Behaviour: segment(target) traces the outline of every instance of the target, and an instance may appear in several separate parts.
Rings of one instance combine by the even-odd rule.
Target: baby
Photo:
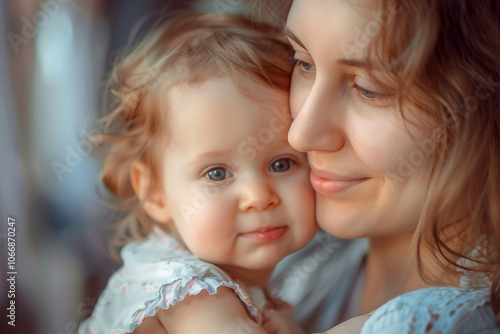
[[[130,213],[121,223],[113,244],[126,244],[121,251],[123,266],[113,274],[100,297],[91,317],[82,323],[78,333],[239,333],[245,327],[244,333],[292,333],[279,324],[279,311],[268,317],[272,298],[264,288],[275,265],[287,255],[304,247],[315,235],[317,227],[314,217],[314,194],[310,184],[306,155],[293,149],[287,142],[287,134],[291,121],[288,108],[288,96],[291,52],[286,42],[272,27],[262,24],[257,25],[242,17],[186,13],[161,24],[114,67],[107,88],[111,111],[105,118],[106,130],[98,140],[105,157],[102,174],[103,183],[124,210]]]

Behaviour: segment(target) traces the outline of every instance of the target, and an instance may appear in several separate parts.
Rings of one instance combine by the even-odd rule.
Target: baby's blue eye
[[[287,158],[283,158],[273,162],[270,167],[270,171],[278,173],[287,171],[288,170],[292,167],[294,163],[291,159]]]
[[[216,168],[215,168],[209,171],[205,174],[206,177],[214,181],[221,181],[232,176],[232,174],[224,168],[220,167]]]

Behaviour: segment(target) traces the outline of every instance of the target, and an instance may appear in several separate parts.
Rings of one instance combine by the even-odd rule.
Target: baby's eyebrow
[[[300,46],[304,49],[307,50],[307,49],[305,46],[295,34],[289,27],[285,27],[283,30],[283,33],[289,38]]]
[[[195,155],[192,161],[198,161],[213,158],[217,158],[227,156],[234,154],[234,149],[227,149],[225,150],[209,151],[201,153]]]

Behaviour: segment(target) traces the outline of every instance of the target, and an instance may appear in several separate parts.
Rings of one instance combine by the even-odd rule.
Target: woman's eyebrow
[[[283,33],[289,38],[296,43],[301,47],[306,50],[308,49],[305,46],[300,40],[293,32],[289,27],[285,27],[283,30]]]
[[[349,66],[351,67],[364,68],[369,66],[364,62],[359,60],[351,59],[339,59],[335,62],[339,65]]]

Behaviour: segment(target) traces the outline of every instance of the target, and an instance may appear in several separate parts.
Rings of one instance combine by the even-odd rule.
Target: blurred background
[[[193,7],[199,11],[231,13],[248,11],[248,3],[236,0],[191,1],[159,0],[1,0],[0,7],[0,143],[0,263],[2,279],[0,283],[0,300],[1,306],[0,333],[77,333],[78,324],[89,316],[108,278],[118,265],[110,259],[107,251],[108,225],[113,219],[112,213],[102,205],[96,193],[96,187],[100,166],[89,154],[90,146],[86,138],[100,104],[100,89],[106,73],[110,70],[114,57],[125,45],[134,26],[146,17],[152,18],[161,13]],[[9,216],[15,223],[16,254],[15,265],[15,298],[9,298],[7,242]],[[11,299],[16,301],[15,327],[8,325],[7,309]]]

